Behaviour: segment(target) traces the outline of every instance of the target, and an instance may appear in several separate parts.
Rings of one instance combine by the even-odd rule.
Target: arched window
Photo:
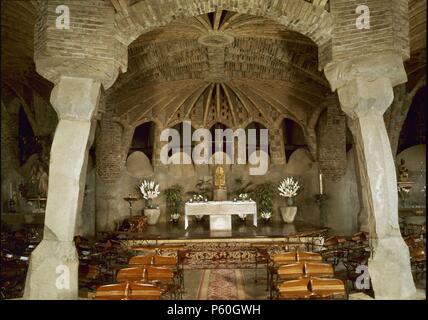
[[[214,154],[216,149],[216,143],[220,143],[219,144],[222,142],[216,141],[215,129],[216,130],[225,130],[229,128],[227,126],[219,122],[215,124],[210,128],[211,138],[212,136],[211,147],[211,152],[210,156]],[[222,146],[219,145],[219,149],[220,148],[222,147],[222,151],[225,152],[226,152],[226,146],[227,146],[225,137],[224,139],[223,137]]]
[[[426,85],[417,92],[413,100],[404,123],[401,131],[398,145],[397,154],[406,149],[412,146],[422,144],[426,144],[426,97]]]
[[[251,150],[260,150],[261,144],[261,134],[260,134],[262,129],[267,129],[264,125],[257,122],[252,122],[245,128],[247,140],[247,159],[249,159],[250,154]],[[249,132],[250,129],[255,130],[256,134],[256,139],[255,144],[251,144],[249,140],[250,135]],[[268,155],[270,156],[270,150],[271,149],[267,148]]]
[[[154,136],[155,122],[147,122],[142,124],[135,128],[134,134],[129,153],[130,154],[135,151],[140,151],[144,153],[148,158],[148,159],[152,159],[154,142]]]
[[[296,150],[302,148],[309,150],[303,131],[300,125],[291,119],[285,118],[282,123],[283,132],[284,138],[284,147],[285,151],[286,159],[290,159],[291,154]]]

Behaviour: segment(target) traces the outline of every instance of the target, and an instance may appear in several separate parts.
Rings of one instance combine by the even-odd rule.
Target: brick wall
[[[409,46],[408,37],[408,22],[406,18],[408,13],[407,0],[367,0],[363,1],[359,0],[331,0],[330,4],[331,12],[334,22],[334,26],[332,36],[332,56],[335,61],[340,61],[345,59],[372,53],[382,53],[388,50],[396,50],[406,58],[408,57]],[[356,8],[360,5],[367,5],[370,10],[370,29],[357,29],[356,24],[356,19],[360,15],[356,13]]]
[[[123,166],[122,161],[122,128],[119,123],[115,122],[111,112],[106,112],[99,123],[96,139],[96,163],[97,173],[100,178],[105,181],[115,181],[120,178],[121,171]]]
[[[325,112],[321,116],[318,126],[318,159],[321,172],[325,175],[325,177],[335,181],[339,179],[345,174],[347,162],[346,153],[346,118],[339,105],[338,99],[336,95],[331,95],[326,99],[325,103],[327,107]]]
[[[35,58],[37,71],[52,82],[56,82],[59,74],[73,76],[90,77],[100,79],[106,87],[110,86],[116,78],[119,68],[126,72],[127,58],[127,47],[118,41],[115,36],[114,19],[115,10],[105,1],[96,0],[76,1],[53,1],[41,1],[38,8],[39,12],[35,28]],[[70,29],[57,29],[56,21],[60,14],[55,12],[58,5],[68,5],[70,15]]]

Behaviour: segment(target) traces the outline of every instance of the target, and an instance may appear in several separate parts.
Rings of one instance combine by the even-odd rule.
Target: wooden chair
[[[296,255],[296,260],[300,262],[320,262],[322,261],[322,257],[319,253],[311,252],[297,252]]]
[[[130,284],[129,282],[126,282],[122,283],[105,285],[101,286],[96,289],[95,298],[95,300],[124,300],[129,296]]]
[[[313,278],[312,278],[311,277],[310,283],[310,287],[314,298],[323,299],[346,298],[346,291],[345,286],[342,280],[338,279]]]
[[[297,261],[295,252],[286,252],[284,253],[276,254],[271,256],[271,260],[276,264],[278,265],[294,263]]]
[[[283,280],[287,280],[296,279],[304,276],[304,263],[301,262],[295,263],[279,266],[276,272],[278,279]]]
[[[133,282],[135,283],[131,283],[130,294],[128,298],[128,300],[160,300],[163,293],[163,290],[158,286],[150,284],[144,283],[139,283]]]
[[[101,286],[97,288],[95,296],[95,300],[160,300],[163,292],[161,288],[157,286],[149,284],[134,282],[124,282],[124,283],[105,285]]]
[[[305,264],[304,268],[305,276],[309,277],[333,277],[334,275],[334,270],[332,265],[327,263],[321,263],[310,262],[306,263]]]
[[[176,283],[175,278],[176,280],[176,272],[167,267],[146,267],[147,276],[146,280],[161,286],[164,290],[166,292],[177,297],[178,294],[182,298],[182,289],[181,285]]]
[[[131,257],[128,264],[131,266],[148,266],[153,265],[155,255],[154,254],[150,254],[148,255],[140,255]]]
[[[277,286],[277,298],[281,300],[294,299],[310,299],[313,293],[308,289],[309,279],[301,279],[297,280],[285,281]]]
[[[426,255],[424,243],[420,241],[421,242],[417,242],[411,247],[409,247],[410,255],[411,265],[415,272],[415,277],[418,278],[422,278],[426,273]]]
[[[261,245],[251,244],[253,245],[251,246],[255,248],[255,256],[254,254],[255,260],[255,282],[256,284],[258,280],[257,277],[257,273],[258,265],[265,265],[266,269],[267,284],[269,287],[269,261],[270,257],[268,251],[267,247],[266,249],[266,244]],[[270,288],[268,287],[267,291]]]
[[[124,268],[119,270],[116,276],[117,283],[118,282],[126,282],[143,281],[147,280],[148,276],[147,274],[147,270],[143,267],[131,267],[129,268]]]
[[[363,243],[368,242],[369,238],[369,233],[362,231],[360,232],[358,232],[351,236],[351,240],[357,243]]]
[[[279,266],[273,274],[271,275],[270,280],[270,297],[273,298],[273,292],[279,281],[288,280],[293,280],[298,279],[302,277],[304,277],[304,263],[299,262],[297,263],[293,263]]]

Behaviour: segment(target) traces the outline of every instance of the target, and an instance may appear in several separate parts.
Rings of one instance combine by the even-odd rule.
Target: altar
[[[187,229],[189,225],[189,216],[209,215],[210,219],[210,230],[232,230],[231,215],[253,215],[253,223],[257,228],[257,207],[256,202],[252,201],[208,201],[206,202],[201,202],[185,203],[185,229]]]

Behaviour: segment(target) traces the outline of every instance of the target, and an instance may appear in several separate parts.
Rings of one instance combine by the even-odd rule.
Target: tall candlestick
[[[13,195],[12,192],[12,183],[10,183],[10,198],[11,200]]]
[[[320,173],[319,175],[320,191],[321,196],[323,193],[323,182],[322,173]]]

